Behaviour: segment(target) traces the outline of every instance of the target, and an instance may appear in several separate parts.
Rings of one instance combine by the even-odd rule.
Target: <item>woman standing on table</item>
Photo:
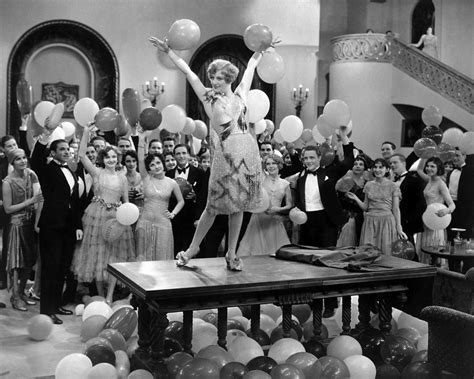
[[[365,197],[363,203],[355,193],[349,192],[345,195],[350,199],[354,200],[365,213],[361,231],[360,244],[370,244],[379,248],[384,255],[391,255],[391,244],[399,238],[407,239],[406,235],[403,231],[401,226],[399,205],[400,197],[400,189],[396,184],[387,178],[390,172],[388,164],[384,158],[378,158],[374,162],[372,171],[375,179],[366,183],[364,187],[364,191]]]
[[[229,214],[229,246],[226,256],[228,270],[242,270],[243,265],[241,260],[236,254],[236,247],[244,211],[250,211],[258,207],[261,202],[261,164],[255,134],[249,127],[247,119],[247,110],[246,101],[255,70],[261,58],[262,53],[255,53],[250,59],[241,82],[233,93],[230,85],[238,76],[238,69],[228,61],[220,59],[214,60],[207,69],[212,88],[206,88],[195,73],[191,70],[185,61],[178,56],[168,47],[167,43],[154,37],[149,37],[150,42],[168,55],[173,62],[186,76],[194,91],[202,103],[211,123],[210,137],[213,160],[212,161],[208,197],[206,208],[202,214],[191,244],[186,251],[177,253],[178,267],[187,264],[191,258],[199,252],[199,246],[213,222],[217,214]]]

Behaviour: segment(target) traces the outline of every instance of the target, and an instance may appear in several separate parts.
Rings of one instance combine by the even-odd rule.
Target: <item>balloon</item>
[[[464,133],[462,138],[459,143],[459,150],[464,154],[469,155],[474,154],[474,132],[467,132],[465,133]]]
[[[129,339],[132,335],[138,323],[138,318],[137,313],[134,309],[126,307],[128,308],[121,308],[115,311],[109,318],[104,326],[105,329],[116,329],[122,334],[125,339]]]
[[[330,101],[324,106],[323,113],[329,125],[331,125],[335,130],[341,126],[347,126],[351,118],[350,111],[348,106],[343,100],[335,99]]]
[[[22,116],[31,113],[33,102],[33,91],[32,87],[25,78],[22,74],[20,78],[16,85],[16,98],[19,109]]]
[[[270,199],[268,194],[266,190],[265,190],[262,185],[261,190],[261,201],[258,207],[252,210],[251,213],[262,213],[266,211],[270,206]]]
[[[246,335],[252,338],[258,342],[260,346],[267,346],[271,344],[270,336],[264,330],[260,329],[255,333],[252,332],[252,331],[249,324],[249,328],[246,331]]]
[[[124,338],[120,332],[114,329],[105,329],[100,332],[98,336],[107,339],[110,343],[112,345],[113,351],[122,350],[126,351],[126,342]]]
[[[172,133],[178,133],[182,131],[186,122],[186,113],[183,108],[177,105],[171,104],[165,107],[162,112],[163,118],[162,125],[162,129],[166,129],[168,131]]]
[[[194,131],[196,127],[195,121],[191,118],[190,117],[186,117],[186,121],[184,127],[182,131],[183,134],[187,135],[191,135]]]
[[[276,366],[271,370],[270,375],[272,379],[282,379],[286,378],[299,379],[305,379],[305,376],[303,372],[297,367],[291,364],[285,363],[283,363]]]
[[[183,352],[177,352],[173,354],[166,360],[166,365],[169,373],[170,373],[172,378],[176,377],[179,371],[183,368],[186,363],[190,362],[193,358],[190,354]]]
[[[116,215],[117,221],[123,225],[131,225],[135,223],[138,219],[139,215],[139,210],[137,206],[135,204],[131,203],[125,203],[121,205],[120,205],[117,209]]]
[[[34,110],[34,116],[36,121],[40,126],[44,127],[46,118],[49,117],[55,105],[55,104],[49,101],[40,101],[36,106]]]
[[[428,205],[425,211],[422,216],[423,222],[429,229],[434,230],[442,230],[448,227],[451,221],[451,214],[447,214],[441,217],[436,214],[439,210],[447,209],[446,205],[439,203],[433,203]]]
[[[337,358],[330,356],[323,356],[314,363],[312,368],[310,372],[309,378],[329,378],[336,379],[349,378],[350,376],[349,370],[346,364],[341,360]]]
[[[302,344],[307,352],[312,354],[319,358],[320,358],[326,355],[326,349],[324,345],[319,341],[315,339],[312,339]]]
[[[195,357],[198,358],[203,358],[208,359],[212,361],[217,364],[220,370],[229,363],[233,361],[233,357],[226,350],[219,346],[215,345],[210,345],[205,347],[199,351]]]
[[[254,127],[256,136],[257,135],[262,134],[266,129],[267,128],[267,124],[265,120],[263,119],[255,123]]]
[[[208,130],[206,125],[203,121],[199,120],[195,120],[195,128],[193,132],[192,133],[193,137],[195,137],[200,140],[202,140],[206,138],[208,134]]]
[[[417,341],[417,351],[419,352],[424,350],[428,350],[428,346],[429,338],[428,333],[424,334],[423,334],[421,338]]]
[[[49,116],[48,117],[48,121],[45,120],[45,125],[44,125],[47,130],[53,130],[57,127],[58,127],[63,115],[64,111],[64,104],[62,103],[59,103],[55,104]]]
[[[344,363],[345,363],[349,370],[351,379],[376,379],[376,367],[374,363],[368,358],[362,355],[353,355],[344,359]]]
[[[132,336],[127,342],[127,349],[126,351],[129,358],[131,358],[135,352],[138,347],[138,336],[134,335],[136,336]]]
[[[256,341],[249,337],[245,336],[238,337],[228,344],[227,348],[229,353],[233,356],[234,360],[241,363],[245,365],[252,359],[258,356],[264,355],[262,348]]]
[[[294,208],[290,210],[289,215],[290,220],[295,224],[298,225],[304,224],[307,220],[307,216],[306,213],[296,208]]]
[[[84,311],[82,315],[82,321],[84,321],[89,317],[93,316],[94,315],[101,315],[107,318],[107,320],[112,313],[112,311],[109,305],[104,302],[100,301],[93,301],[85,307]]]
[[[95,125],[103,132],[112,131],[118,126],[120,121],[118,112],[116,110],[109,107],[106,107],[99,110],[95,116]]]
[[[412,327],[408,327],[406,328],[401,328],[396,331],[395,335],[398,336],[403,337],[410,341],[412,344],[416,346],[418,341],[421,337],[421,336],[420,332],[416,329]]]
[[[264,53],[257,67],[257,72],[260,77],[264,82],[273,84],[277,82],[282,79],[285,74],[285,67],[283,59],[280,55],[273,50],[271,50]]]
[[[66,139],[67,138],[73,137],[75,133],[76,129],[75,125],[72,123],[67,121],[63,121],[60,125],[60,126],[64,131]]]
[[[116,368],[118,378],[120,379],[123,378],[127,378],[130,371],[130,361],[125,351],[120,350],[115,352],[116,362],[115,368]]]
[[[228,318],[232,318],[236,316],[242,316],[242,312],[240,308],[238,307],[229,307],[228,310]]]
[[[122,94],[122,104],[123,112],[127,121],[131,126],[135,126],[138,122],[141,109],[141,105],[139,93],[134,89],[130,88],[126,88]]]
[[[285,362],[293,365],[297,367],[302,371],[305,376],[309,378],[309,374],[310,370],[315,362],[316,362],[318,358],[312,354],[307,352],[299,352],[290,356]]]
[[[329,121],[326,115],[324,114],[323,114],[318,117],[315,128],[316,127],[322,137],[327,138],[331,136],[334,133],[335,127],[329,123]]]
[[[314,320],[310,319],[302,325],[303,331],[303,340],[307,341],[311,340],[314,336],[313,323],[313,321]],[[328,329],[325,324],[321,324],[321,332],[319,336],[316,336],[317,339],[323,340],[328,338]]]
[[[400,379],[401,375],[398,369],[392,365],[388,364],[377,365],[376,376],[376,378],[385,379]]]
[[[273,35],[270,29],[266,26],[262,24],[251,24],[253,25],[248,26],[244,32],[244,42],[247,47],[251,50],[255,52],[259,52],[264,51],[271,46],[273,39]]]
[[[93,366],[94,366],[100,363],[109,363],[115,366],[115,356],[114,352],[107,347],[100,345],[92,345],[86,349],[85,354],[91,361]]]
[[[414,151],[415,154],[420,158],[428,159],[429,158],[435,156],[436,152],[436,144],[432,139],[428,138],[419,138],[415,143],[413,147]]]
[[[74,312],[76,316],[81,316],[84,310],[85,306],[84,304],[79,304],[75,307],[75,311]]]
[[[313,140],[317,142],[319,144],[321,144],[326,141],[325,137],[323,137],[323,136],[318,129],[318,125],[315,125],[312,130],[312,136]],[[328,136],[329,138],[329,135]]]
[[[264,118],[267,114],[270,108],[270,101],[267,95],[262,90],[254,89],[249,91],[247,99],[248,111],[248,122],[255,123],[260,120]]]
[[[121,114],[119,114],[118,117],[119,119],[117,123],[117,127],[114,130],[115,135],[119,137],[126,136],[131,130],[130,131],[130,126],[129,124]]]
[[[106,339],[102,337],[97,337],[99,336],[91,338],[84,343],[84,352],[90,347],[94,345],[99,345],[105,347],[109,349],[113,352],[113,348],[109,340]]]
[[[439,126],[443,118],[438,108],[434,106],[429,106],[422,111],[422,113],[421,117],[425,125],[429,126],[431,125],[435,126]]]
[[[270,340],[271,344],[273,344],[280,340],[284,338],[283,333],[283,327],[281,323],[277,326],[277,327],[273,329],[270,336]],[[295,328],[291,328],[290,331],[290,338],[299,341],[300,339],[297,332]]]
[[[275,128],[273,121],[268,119],[265,119],[266,125],[266,129],[269,135],[270,133],[270,135],[274,132]]]
[[[202,141],[201,140],[194,137],[192,139],[192,150],[196,155],[200,150],[202,145]]]
[[[271,375],[261,370],[251,370],[253,371],[249,371],[241,378],[244,379],[271,379]]]
[[[92,362],[86,355],[77,353],[73,353],[66,356],[60,360],[55,369],[55,379],[83,379],[86,373],[92,366]]]
[[[186,50],[194,48],[198,43],[200,39],[200,29],[198,25],[193,21],[188,19],[181,19],[174,22],[171,26],[168,32],[167,37],[167,42],[170,48],[177,50]]]
[[[458,147],[464,133],[461,129],[454,127],[453,127],[444,131],[442,138],[442,142],[443,142],[455,147]]]
[[[273,318],[272,319],[276,321],[282,314],[282,310],[281,307],[279,307],[273,304],[265,304],[261,305],[261,313],[269,316]]]
[[[66,138],[64,130],[61,128],[57,128],[51,133],[50,140],[52,141],[59,140],[63,140]]]
[[[304,129],[301,135],[301,140],[307,143],[308,142],[310,142],[313,138],[313,134],[311,130],[309,129]]]
[[[419,350],[417,347],[417,352],[413,357],[411,361],[411,363],[420,361],[421,362],[427,362],[428,360],[428,350]]]
[[[455,148],[453,147],[449,144],[442,142],[440,143],[439,143],[436,149],[436,154],[441,160],[444,163],[448,161],[452,161],[454,159],[455,155]]]
[[[421,136],[424,138],[429,138],[433,140],[436,144],[439,144],[442,140],[443,132],[438,126],[430,125],[425,127],[422,131]]]
[[[161,112],[157,109],[153,107],[148,107],[141,111],[139,118],[139,122],[141,127],[145,130],[154,130],[158,128],[162,122],[162,116]]]
[[[292,338],[282,338],[274,343],[270,348],[268,353],[268,357],[274,359],[278,364],[283,363],[293,354],[301,352],[305,352],[304,346],[298,341]]]
[[[428,333],[428,323],[425,321],[412,316],[404,312],[402,312],[397,320],[398,328],[412,327],[418,330],[422,336]]]
[[[50,317],[42,314],[38,314],[30,318],[27,326],[28,334],[30,338],[36,341],[42,341],[48,338],[52,331],[53,327],[53,323]]]
[[[287,116],[281,121],[279,129],[282,137],[285,141],[289,142],[293,142],[297,140],[301,136],[304,127],[303,123],[299,117],[292,115]]]
[[[154,376],[149,371],[142,369],[139,369],[132,371],[129,375],[127,379],[154,379]]]
[[[284,140],[279,129],[275,131],[273,139],[278,143],[280,143],[280,144],[284,142]]]
[[[97,337],[104,327],[105,323],[107,322],[107,318],[101,315],[93,315],[84,320],[81,326],[81,331],[80,333],[82,342],[85,342],[94,337]]]
[[[246,366],[241,363],[237,362],[230,362],[223,367],[220,372],[220,379],[229,379],[242,378],[249,370]]]
[[[272,330],[276,328],[278,325],[273,318],[266,314],[261,313],[260,318],[260,329],[267,333],[269,335],[271,334]]]
[[[87,373],[86,374],[86,378],[89,379],[116,379],[117,377],[117,373],[115,368],[112,364],[105,362],[96,365],[89,369]]]
[[[183,343],[183,323],[179,321],[171,321],[166,328],[164,333],[165,337],[169,337],[174,339],[181,343]]]
[[[152,104],[150,100],[148,99],[143,99],[141,102],[140,111],[142,111],[147,108],[150,107],[152,107]]]
[[[392,243],[391,248],[392,256],[407,259],[412,261],[415,255],[415,248],[413,244],[408,240],[402,239],[398,239]]]
[[[348,357],[354,355],[362,355],[362,348],[359,342],[353,337],[344,335],[341,335],[336,337],[331,341],[327,347],[327,355],[343,360]]]
[[[183,348],[181,344],[176,340],[172,338],[166,337],[165,336],[164,343],[164,357],[168,357],[173,354],[177,352],[182,352]]]
[[[105,241],[111,243],[112,243],[120,238],[123,234],[125,230],[124,225],[120,224],[117,220],[118,219],[109,219],[103,224],[102,229],[102,235]]]
[[[403,337],[395,336],[387,336],[385,341],[381,344],[380,349],[381,356],[385,363],[388,363],[394,366],[399,370],[402,371],[404,367],[408,364],[416,353],[416,349],[414,345],[409,341]]]
[[[77,121],[79,125],[84,126],[88,123],[94,120],[95,116],[99,110],[99,107],[93,99],[85,97],[87,98],[82,98],[76,102],[73,112],[75,120]]]
[[[193,326],[192,337],[192,349],[194,352],[198,352],[205,347],[217,344],[217,329],[214,325],[204,322],[199,325]]]
[[[226,336],[226,341],[227,345],[229,344],[237,338],[243,336],[247,336],[247,334],[243,331],[239,329],[230,329],[232,330],[228,330]]]
[[[380,330],[376,329],[368,328],[358,335],[357,339],[361,345],[362,349],[363,355],[369,358],[373,362],[377,365],[384,363],[380,354],[380,346],[385,340],[385,336]]]
[[[233,317],[227,320],[229,321],[239,323],[242,327],[244,331],[245,331],[250,328],[250,320],[244,317],[245,316],[240,316],[234,315],[236,316],[231,316]],[[231,329],[240,329],[236,327],[237,328],[228,328]],[[229,323],[228,321],[228,325],[229,327]]]
[[[277,363],[274,359],[267,356],[258,356],[249,361],[246,366],[250,371],[255,370],[260,370],[269,373],[276,365],[277,367]]]
[[[417,361],[419,362],[413,362],[407,365],[402,372],[402,379],[426,379],[437,378],[442,377],[441,373],[436,367],[433,363],[427,362],[423,362]]]
[[[176,379],[219,379],[219,368],[216,363],[210,360],[202,358],[195,358],[189,362],[185,364],[176,377]]]
[[[320,159],[320,166],[325,167],[329,165],[334,161],[335,157],[335,152],[334,150],[328,143],[324,142],[320,147],[321,156]]]

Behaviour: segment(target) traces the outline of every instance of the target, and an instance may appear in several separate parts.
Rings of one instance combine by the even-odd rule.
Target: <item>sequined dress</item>
[[[207,203],[206,207],[210,214],[231,214],[243,211],[250,211],[258,207],[261,203],[261,192],[262,170],[258,147],[255,137],[250,131],[246,118],[247,108],[241,94],[237,91],[230,97],[210,91],[208,91],[205,101],[211,103],[212,113],[210,133],[210,142],[212,161]]]
[[[429,55],[434,57],[436,58],[438,57],[437,50],[437,37],[434,35],[426,35],[423,39],[423,47],[422,51]]]
[[[103,229],[107,220],[116,219],[116,209],[120,204],[121,195],[127,186],[127,180],[124,174],[119,173],[109,174],[104,169],[100,169],[99,174],[94,176],[93,185],[95,195],[92,201],[86,209],[82,220],[84,233],[82,242],[75,251],[73,262],[73,271],[77,276],[78,280],[82,282],[90,282],[94,280],[103,281],[108,278],[107,271],[107,263],[135,261],[135,247],[133,234],[130,226],[124,226],[123,231],[117,239],[112,242],[106,241],[103,236]]]
[[[396,222],[392,210],[393,196],[400,196],[400,189],[395,183],[388,180],[384,180],[380,183],[373,181],[367,182],[364,188],[364,192],[368,199],[368,207],[367,211],[364,215],[364,220],[361,232],[360,244],[371,244],[379,248],[384,255],[391,255],[391,244],[398,239],[396,227]]]
[[[164,260],[170,260],[174,259],[174,245],[171,221],[164,215],[168,208],[169,200],[172,194],[174,182],[171,178],[165,177],[161,180],[156,180],[148,177],[143,180],[144,202],[144,208],[136,226],[135,233],[137,253],[137,260],[141,261]]]
[[[274,254],[282,246],[290,243],[283,222],[282,216],[277,214],[268,214],[264,212],[258,213],[252,215],[243,238],[239,246],[238,253],[239,256],[259,255]],[[286,180],[279,178],[273,183],[270,177],[266,177],[263,183],[263,187],[268,193],[270,200],[270,206],[276,206],[281,207],[282,202],[289,184]]]

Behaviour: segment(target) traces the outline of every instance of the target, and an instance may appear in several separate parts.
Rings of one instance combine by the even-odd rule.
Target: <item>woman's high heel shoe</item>
[[[176,263],[178,267],[181,267],[186,265],[190,260],[192,258],[188,252],[187,252],[182,251],[178,253],[176,257],[177,261]]]
[[[26,295],[22,295],[20,296],[23,301],[28,305],[36,305],[36,301],[29,299]]]
[[[235,257],[231,259],[230,259],[227,254],[225,257],[227,266],[227,269],[231,271],[242,271],[243,269],[243,263],[242,259],[236,256]]]
[[[16,297],[12,296],[10,300],[11,302],[12,308],[17,310],[20,311],[26,312],[28,310],[25,305],[23,301],[20,297]]]
[[[26,292],[27,296],[32,299],[38,301],[40,300],[40,296],[37,295],[34,290],[33,287],[30,287]]]

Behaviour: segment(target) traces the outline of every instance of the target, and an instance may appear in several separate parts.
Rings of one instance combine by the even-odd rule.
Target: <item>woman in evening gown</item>
[[[74,256],[73,270],[80,282],[96,282],[98,293],[101,297],[105,295],[104,282],[108,280],[107,294],[106,299],[108,303],[112,302],[113,293],[116,283],[116,279],[107,275],[107,263],[135,261],[135,247],[132,229],[128,226],[123,226],[120,235],[112,241],[104,239],[104,227],[108,226],[107,221],[116,219],[116,209],[122,204],[121,199],[124,203],[128,202],[128,187],[125,175],[116,171],[118,160],[118,155],[114,147],[108,146],[99,152],[98,160],[100,167],[96,167],[85,154],[90,132],[90,126],[86,124],[79,150],[79,157],[85,168],[92,177],[94,196],[91,202],[85,211],[82,219],[84,232],[83,240]]]
[[[255,70],[262,56],[260,52],[254,53],[250,59],[241,81],[234,92],[231,88],[231,84],[238,76],[238,68],[228,61],[220,59],[214,60],[209,66],[206,72],[213,88],[206,88],[198,77],[189,67],[186,62],[177,55],[168,47],[167,43],[154,37],[149,37],[150,42],[168,55],[173,62],[186,76],[194,91],[202,103],[211,123],[210,134],[210,143],[212,160],[206,208],[202,214],[190,246],[186,251],[177,253],[177,266],[184,265],[199,252],[199,245],[212,225],[216,215],[223,214],[229,215],[229,241],[226,255],[227,269],[241,271],[244,264],[235,252],[244,211],[251,211],[261,204],[261,188],[262,174],[260,157],[253,126],[249,125],[247,118],[247,97]]]
[[[288,181],[279,177],[279,171],[283,164],[283,159],[274,153],[264,158],[263,165],[268,174],[263,181],[263,187],[266,191],[270,200],[269,208],[263,212],[253,214],[247,227],[243,238],[239,245],[238,256],[260,255],[273,254],[282,246],[290,243],[290,242],[283,224],[282,215],[287,214],[292,206],[292,200],[291,193]]]
[[[420,39],[418,43],[414,44],[410,44],[413,46],[418,47],[420,47],[422,43],[423,45],[422,51],[427,54],[435,58],[438,58],[437,43],[437,38],[433,33],[432,27],[428,27],[427,30],[426,34],[423,34]]]
[[[390,169],[387,162],[383,158],[379,158],[374,161],[373,172],[375,179],[366,183],[364,187],[364,191],[365,197],[363,202],[359,199],[355,193],[348,192],[346,196],[355,201],[364,212],[364,221],[362,227],[360,241],[360,245],[370,244],[380,249],[383,255],[391,255],[391,244],[399,238],[407,239],[407,235],[403,232],[400,221],[400,212],[399,208],[400,190],[396,184],[387,178]]]
[[[136,248],[138,256],[137,260],[141,261],[164,260],[174,260],[174,245],[171,221],[182,208],[184,204],[183,198],[177,182],[170,178],[165,176],[164,160],[161,155],[149,154],[145,159],[144,154],[145,138],[141,133],[138,148],[139,171],[142,178],[143,191],[144,195],[144,207],[136,226],[135,232]],[[168,210],[169,202],[171,195],[175,196],[177,200],[175,207],[171,212]]]
[[[446,204],[448,208],[439,210],[436,214],[441,217],[454,211],[455,205],[452,199],[447,186],[442,177],[444,173],[444,166],[441,160],[435,156],[427,160],[422,158],[418,164],[417,173],[427,184],[423,191],[427,206],[434,203]],[[420,262],[429,264],[431,261],[430,255],[422,252],[421,249],[424,246],[437,246],[444,245],[447,238],[445,229],[439,230],[431,230],[424,224],[424,231],[420,234],[420,238],[417,239],[417,251],[420,258]]]

